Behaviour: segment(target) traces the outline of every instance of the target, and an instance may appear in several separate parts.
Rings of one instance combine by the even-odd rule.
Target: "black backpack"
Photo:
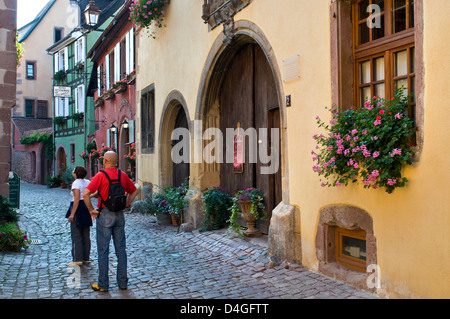
[[[100,197],[102,203],[107,207],[109,211],[113,212],[117,212],[121,211],[126,208],[126,204],[127,198],[125,195],[125,191],[120,181],[121,177],[121,171],[119,168],[118,173],[118,179],[111,180],[106,172],[102,169],[100,172],[104,173],[108,179],[109,183],[109,190],[108,199],[104,200]]]

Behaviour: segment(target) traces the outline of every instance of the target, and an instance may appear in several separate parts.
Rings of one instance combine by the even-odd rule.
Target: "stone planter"
[[[243,220],[247,222],[247,227],[248,227],[247,231],[244,232],[244,235],[248,237],[259,237],[263,234],[256,228],[256,223],[257,219],[255,218],[251,212],[251,208],[252,204],[251,201],[237,201],[240,205],[242,210]]]
[[[164,225],[170,225],[171,223],[171,217],[166,213],[156,213],[157,220],[159,224]]]

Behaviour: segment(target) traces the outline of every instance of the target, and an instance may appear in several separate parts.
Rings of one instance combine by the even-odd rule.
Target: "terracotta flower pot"
[[[175,216],[175,214],[171,213],[170,213],[172,224],[173,226],[177,227],[181,225],[181,216]]]

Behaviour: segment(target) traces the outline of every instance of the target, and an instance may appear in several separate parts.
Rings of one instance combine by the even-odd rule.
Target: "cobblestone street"
[[[80,267],[77,273],[66,265],[71,259],[71,249],[70,228],[65,217],[70,198],[70,191],[66,189],[49,189],[41,185],[34,185],[22,182],[21,194],[20,227],[27,231],[33,242],[28,250],[16,253],[0,253],[0,298],[66,299],[91,298],[200,299],[291,299],[310,298],[325,299],[378,298],[377,296],[358,290],[310,271],[299,265],[291,265],[287,268],[280,266],[266,269],[267,255],[267,245],[263,242],[249,242],[239,238],[230,238],[225,235],[225,230],[201,233],[197,231],[178,234],[176,227],[157,225],[152,217],[126,213],[126,224],[129,290],[119,290],[115,279],[116,259],[112,243],[110,251],[110,292],[102,293],[91,291],[90,284],[96,282],[98,272],[95,233],[95,221],[91,231],[92,248],[90,265]],[[80,274],[79,280],[72,280],[78,272]]]

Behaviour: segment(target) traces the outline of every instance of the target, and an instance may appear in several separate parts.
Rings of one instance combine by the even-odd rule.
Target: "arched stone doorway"
[[[179,187],[184,181],[190,177],[190,148],[191,142],[189,138],[190,134],[190,123],[188,110],[184,99],[180,92],[174,91],[169,94],[163,110],[160,131],[160,168],[160,185],[164,187],[167,186],[172,186]],[[173,132],[177,129],[181,129],[181,133],[186,133],[173,135]]]
[[[57,150],[57,154],[56,158],[57,160],[56,175],[59,175],[63,167],[67,167],[67,157],[66,152],[64,148],[64,146],[60,145]]]
[[[197,107],[196,119],[202,121],[202,132],[218,127],[223,134],[222,157],[223,162],[219,164],[203,162],[198,169],[200,189],[221,185],[231,194],[236,190],[252,187],[260,188],[265,194],[268,218],[258,226],[262,232],[268,233],[272,212],[281,202],[288,203],[287,173],[285,123],[285,108],[280,75],[275,58],[270,45],[259,28],[248,21],[237,21],[233,41],[228,45],[223,44],[224,36],[219,36],[206,63],[202,78]],[[234,142],[225,136],[227,129],[235,129],[241,127],[245,134],[253,130],[257,135],[254,146],[257,150],[256,159],[250,157],[251,141],[249,137],[245,138],[244,163],[240,171],[234,169],[234,162],[227,160],[227,154]],[[266,142],[273,143],[266,146],[266,155],[272,158],[270,163],[262,163],[260,147]],[[271,166],[275,160],[279,161],[271,173],[263,173],[262,168]],[[264,140],[261,136],[261,129],[266,131],[268,139]],[[203,150],[211,142],[203,140]],[[271,135],[273,131],[278,134]]]

